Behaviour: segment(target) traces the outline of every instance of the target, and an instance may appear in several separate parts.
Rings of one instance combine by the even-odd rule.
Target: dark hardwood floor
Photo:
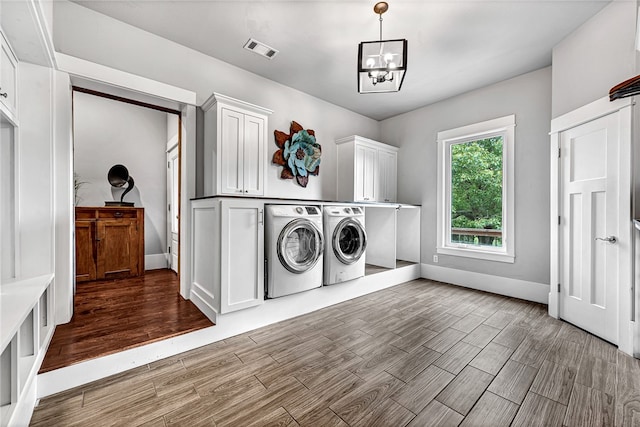
[[[179,294],[179,285],[178,276],[170,269],[148,271],[144,276],[129,279],[109,280],[78,283],[74,300],[74,314],[70,323],[57,326],[39,373],[46,372],[90,359],[110,354],[207,327],[212,326],[212,322],[199,311],[192,302],[184,299]]]
[[[369,427],[484,426],[638,426],[640,418],[640,360],[627,356],[611,345],[567,323],[548,317],[547,306],[420,279],[393,287],[221,341],[40,400],[32,417],[32,426],[108,425],[147,426],[347,426]]]

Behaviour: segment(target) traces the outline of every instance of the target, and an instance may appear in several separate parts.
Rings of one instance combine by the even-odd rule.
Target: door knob
[[[593,239],[595,240],[599,240],[614,244],[617,243],[617,238],[614,236],[609,236],[607,237],[603,238],[597,237]]]

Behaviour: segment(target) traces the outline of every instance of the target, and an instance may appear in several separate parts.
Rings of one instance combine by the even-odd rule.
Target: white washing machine
[[[354,279],[365,275],[365,254],[367,243],[367,237],[364,225],[365,221],[364,207],[343,205],[341,206],[324,206],[325,253],[324,258],[324,284],[329,285]]]
[[[322,286],[324,241],[323,236],[323,220],[321,208],[314,206],[288,205],[265,205],[266,216],[265,221],[265,255],[267,264],[266,293],[268,298],[274,298],[316,288]]]

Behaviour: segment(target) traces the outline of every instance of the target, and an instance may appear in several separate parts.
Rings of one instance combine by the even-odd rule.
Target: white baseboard
[[[420,276],[420,263],[395,269],[334,285],[326,286],[308,291],[266,301],[262,305],[222,315],[217,315],[216,325],[211,327],[110,355],[98,358],[41,374],[37,376],[37,396],[41,398],[140,366],[277,322],[288,319],[421,277]],[[384,311],[384,301],[380,301],[380,309]]]
[[[197,283],[193,282],[191,286],[190,297],[189,299],[214,323],[217,323],[217,312],[215,308],[215,299],[213,295]]]
[[[540,283],[480,273],[437,266],[423,263],[421,266],[421,277],[432,280],[453,284],[484,291],[540,303],[548,304],[549,290],[549,285]]]
[[[168,254],[153,254],[149,255],[145,255],[145,270],[165,269],[168,268]]]

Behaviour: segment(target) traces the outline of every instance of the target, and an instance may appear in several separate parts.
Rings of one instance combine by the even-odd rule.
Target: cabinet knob
[[[0,93],[0,96],[6,98],[8,97],[8,95],[5,91],[4,93]]]
[[[123,215],[123,213],[121,212],[115,212],[114,215],[116,217],[122,217]]]
[[[245,193],[248,193],[248,190],[244,190]]]

